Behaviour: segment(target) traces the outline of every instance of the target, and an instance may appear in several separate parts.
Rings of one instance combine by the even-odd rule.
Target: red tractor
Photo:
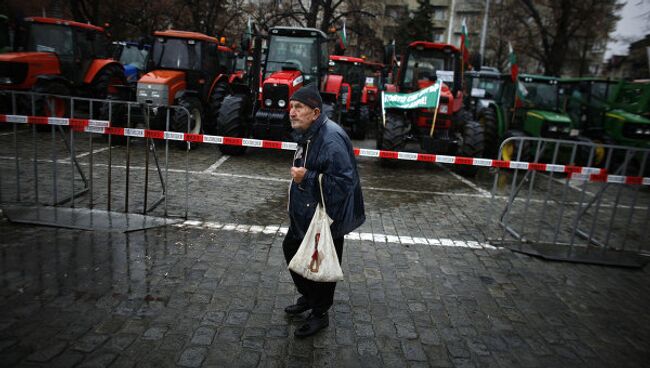
[[[341,115],[339,123],[349,129],[351,138],[356,139],[364,139],[365,137],[369,115],[369,111],[366,109],[365,114],[362,114],[362,98],[364,97],[365,85],[364,60],[360,58],[338,55],[330,55],[329,60],[329,71],[331,75],[339,75],[344,79],[341,88],[341,94],[340,107]]]
[[[452,45],[422,41],[410,43],[401,60],[400,67],[393,84],[386,84],[386,92],[410,93],[430,86],[440,79],[443,83],[441,89],[441,95],[435,122],[434,117],[435,109],[415,109],[411,110],[385,109],[385,122],[378,123],[377,147],[382,150],[403,151],[408,141],[416,141],[420,146],[420,151],[439,154],[456,154],[469,157],[481,157],[484,149],[483,126],[472,119],[471,114],[463,109],[463,60],[460,50]],[[469,175],[475,171],[471,167],[467,168],[463,166],[462,170]]]
[[[189,132],[187,112],[182,109],[174,109],[170,117],[170,130],[195,134],[215,131],[215,123],[224,97],[229,94],[231,81],[234,65],[234,52],[228,47],[224,46],[215,38],[200,33],[169,30],[154,33],[154,41],[149,72],[142,76],[137,84],[136,98],[138,102],[157,107],[154,126],[159,129],[165,129],[166,107],[173,105],[185,107],[189,113]]]
[[[328,37],[324,32],[311,28],[283,27],[274,27],[269,30],[267,41],[267,49],[261,69],[259,56],[255,56],[252,65],[248,85],[233,85],[233,93],[225,98],[217,122],[217,134],[232,137],[251,137],[259,139],[282,140],[290,139],[289,100],[293,93],[306,84],[315,83],[319,85],[323,102],[323,113],[331,117],[338,115],[338,105],[343,77],[336,75],[328,75]],[[246,147],[222,145],[219,147],[222,153],[232,155],[243,154]]]
[[[104,99],[113,92],[114,86],[124,84],[126,80],[122,65],[110,57],[110,43],[104,29],[93,25],[58,19],[39,17],[29,17],[24,20],[17,29],[14,41],[14,52],[0,54],[0,90],[21,90],[56,95],[79,96]],[[37,97],[35,103],[36,115],[63,116],[68,114],[67,100],[53,97]],[[16,102],[19,113],[31,114],[31,100],[27,98],[17,98]],[[11,101],[5,101],[12,110]]]

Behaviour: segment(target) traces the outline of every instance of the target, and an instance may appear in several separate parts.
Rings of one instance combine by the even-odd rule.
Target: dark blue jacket
[[[303,238],[314,215],[317,204],[321,201],[318,180],[318,174],[323,174],[322,183],[327,213],[334,222],[331,226],[332,235],[335,239],[341,237],[359,227],[365,220],[364,204],[356,162],[351,142],[343,129],[337,124],[327,118],[325,114],[321,115],[304,134],[293,133],[294,139],[298,142],[299,148],[294,159],[293,166],[299,167],[304,166],[307,170],[305,176],[300,184],[291,181],[289,193],[289,213],[291,224],[289,231],[290,235],[298,240]]]

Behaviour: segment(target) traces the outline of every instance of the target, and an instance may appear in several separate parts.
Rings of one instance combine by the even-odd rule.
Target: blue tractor
[[[136,83],[142,75],[146,73],[147,66],[149,61],[151,45],[143,42],[121,41],[119,42],[113,42],[114,48],[113,59],[118,60],[124,67],[126,78],[128,84]]]

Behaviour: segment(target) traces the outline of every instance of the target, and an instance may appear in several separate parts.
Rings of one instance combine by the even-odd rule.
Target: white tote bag
[[[288,268],[293,271],[310,280],[320,282],[334,282],[343,280],[343,274],[335,248],[330,228],[333,221],[327,214],[323,196],[322,183],[322,173],[318,178],[321,191],[322,207],[319,203],[307,231],[305,236],[296,253],[289,263]]]

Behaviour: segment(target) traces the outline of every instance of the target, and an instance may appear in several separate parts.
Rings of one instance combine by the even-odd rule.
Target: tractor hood
[[[571,124],[571,120],[567,114],[554,112],[550,111],[538,110],[530,110],[526,113],[529,117],[533,117],[539,119],[543,121],[556,123],[567,124]]]
[[[304,82],[303,77],[301,72],[297,70],[284,70],[282,71],[274,72],[265,80],[264,84],[285,84],[290,86],[293,88]]]
[[[632,113],[619,109],[615,109],[608,112],[606,114],[607,117],[623,121],[624,122],[644,124],[648,124],[650,127],[650,120],[640,115]]]
[[[37,76],[42,75],[56,75],[60,74],[60,66],[58,57],[54,53],[38,52],[13,52],[9,53],[0,54],[0,89],[6,89],[8,88],[21,90],[30,89],[36,82]]]
[[[142,76],[138,82],[138,83],[149,84],[161,84],[170,86],[176,84],[185,80],[185,73],[181,71],[165,70],[156,70],[148,73]]]

